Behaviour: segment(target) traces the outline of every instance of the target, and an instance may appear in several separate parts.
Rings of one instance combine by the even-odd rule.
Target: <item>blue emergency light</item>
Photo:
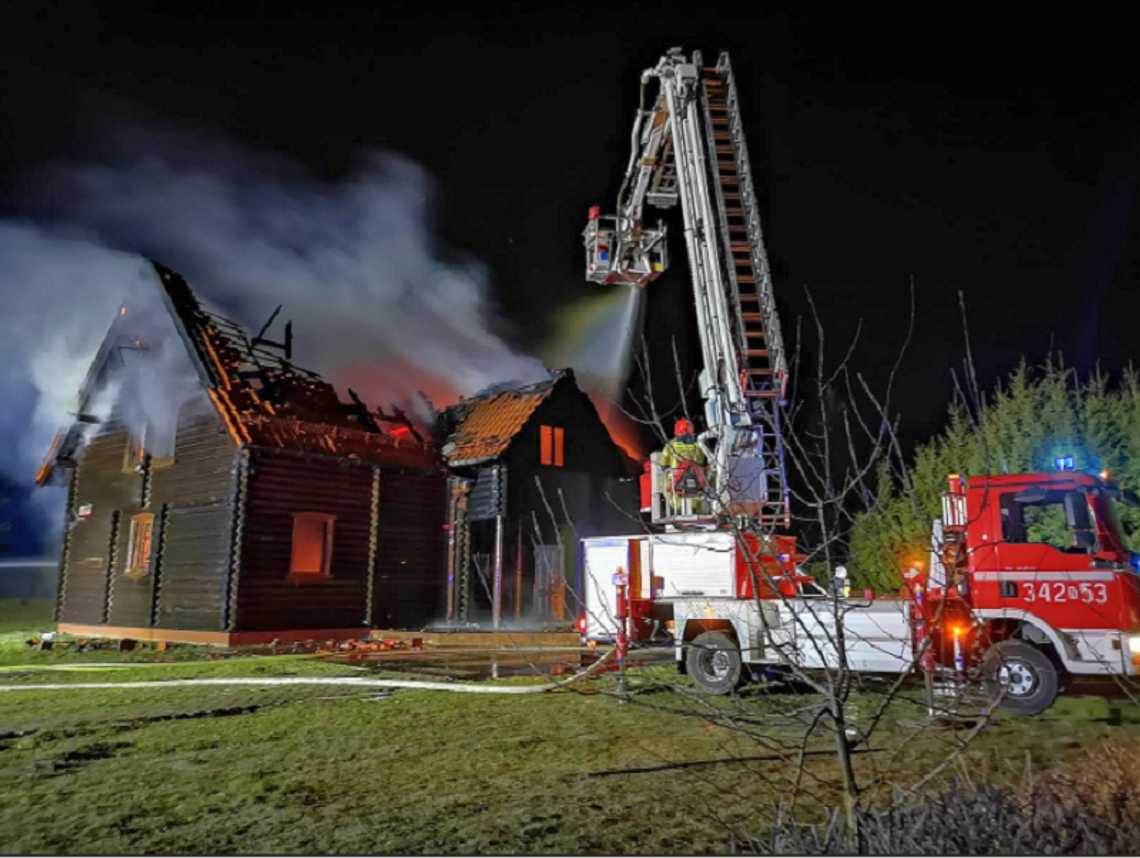
[[[1074,457],[1070,455],[1071,456],[1057,457],[1054,460],[1054,464],[1056,469],[1064,471],[1065,470],[1074,470]]]

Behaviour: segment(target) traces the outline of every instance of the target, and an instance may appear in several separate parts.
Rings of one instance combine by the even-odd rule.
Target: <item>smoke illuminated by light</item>
[[[633,458],[640,459],[644,453],[637,425],[618,406],[629,379],[635,343],[641,328],[645,290],[619,286],[575,301],[559,314],[553,339],[544,352],[548,365],[573,368],[581,386],[590,396],[615,441]]]

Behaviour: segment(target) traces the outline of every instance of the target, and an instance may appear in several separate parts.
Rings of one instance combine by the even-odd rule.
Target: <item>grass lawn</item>
[[[613,677],[603,677],[577,691],[514,697],[329,687],[100,689],[0,692],[0,852],[537,852],[725,852],[729,841],[719,818],[756,819],[776,796],[769,782],[788,777],[789,768],[778,762],[729,763],[622,774],[599,773],[764,754],[765,750],[734,730],[694,717],[698,704],[682,693],[662,689],[625,704],[606,694]],[[1121,725],[1109,725],[1104,700],[1066,699],[1036,720],[1002,716],[967,751],[968,764],[947,773],[992,780],[1021,777],[1029,755],[1037,772],[1081,760],[1085,748],[1140,740],[1140,711],[1126,706]],[[29,632],[10,625],[0,641],[0,683],[137,680],[187,676],[349,674],[353,669],[308,658],[276,657],[165,665],[130,663],[82,672],[58,669],[88,656],[31,652],[22,642]],[[857,757],[861,780],[912,780],[944,756],[956,736],[946,731],[922,732],[897,753],[891,752],[918,713],[903,705],[872,745],[885,750]],[[760,694],[743,697],[740,710],[761,719],[790,701]],[[675,676],[659,666],[634,677],[642,684]],[[810,766],[809,778],[834,775],[829,759]],[[873,700],[855,700],[856,715],[869,715]]]
[[[53,611],[54,603],[49,599],[0,599],[0,641],[23,634],[49,630],[54,627]]]

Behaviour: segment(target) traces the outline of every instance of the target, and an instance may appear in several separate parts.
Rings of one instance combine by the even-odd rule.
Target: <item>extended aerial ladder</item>
[[[589,281],[645,287],[668,267],[665,225],[648,226],[644,207],[669,208],[680,202],[703,358],[699,384],[705,407],[706,429],[697,438],[711,465],[711,508],[703,516],[667,497],[673,485],[656,461],[652,464],[653,521],[666,523],[745,515],[763,525],[788,526],[789,516],[780,413],[786,392],[788,372],[734,78],[727,53],[721,54],[715,67],[705,67],[699,51],[689,58],[675,48],[642,75],[641,101],[632,134],[632,155],[619,195],[616,215],[604,216],[595,208],[584,233]],[[646,90],[654,79],[659,84],[653,106],[646,108]]]

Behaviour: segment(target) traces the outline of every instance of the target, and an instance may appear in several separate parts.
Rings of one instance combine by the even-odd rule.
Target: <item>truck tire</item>
[[[1001,701],[1002,708],[1021,715],[1038,715],[1053,705],[1059,693],[1060,681],[1057,667],[1047,654],[1037,647],[1020,640],[1007,640],[998,644],[987,652],[983,658],[983,687],[987,700],[993,700],[1004,691]]]
[[[723,695],[731,693],[741,684],[743,669],[741,653],[735,641],[726,633],[719,631],[709,631],[699,635],[689,644],[686,656],[687,673],[701,690],[712,695]]]

